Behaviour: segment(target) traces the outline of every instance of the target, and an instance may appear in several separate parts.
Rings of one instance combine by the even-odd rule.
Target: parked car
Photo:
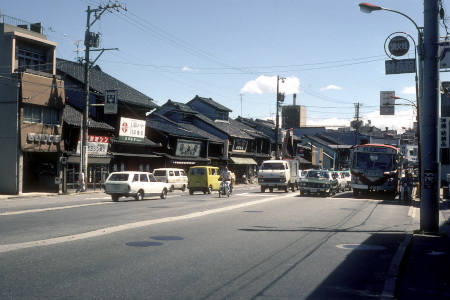
[[[305,178],[309,171],[311,171],[311,169],[305,169],[307,170],[302,170],[300,176],[300,178]]]
[[[333,178],[333,175],[331,171],[321,170],[310,170],[306,175],[306,177],[300,179],[300,195],[311,194],[330,196],[336,194],[338,186],[338,182],[337,179]]]
[[[343,173],[347,181],[346,189],[351,190],[351,175],[350,171],[346,170],[348,171],[341,171],[342,175]]]
[[[218,167],[208,166],[195,166],[190,168],[188,175],[188,184],[189,194],[192,195],[196,191],[200,191],[206,194],[206,193],[210,194],[214,190],[220,190],[220,183],[219,179],[220,175],[220,171]]]
[[[176,189],[180,189],[183,191],[185,191],[187,187],[188,183],[188,179],[187,175],[183,169],[171,168],[160,168],[155,170],[154,169],[153,174],[158,181],[165,182],[170,184],[170,188],[169,191],[172,192]]]
[[[144,172],[114,172],[109,175],[104,185],[106,194],[111,195],[112,201],[117,202],[120,197],[133,197],[138,201],[143,199],[146,197],[159,195],[161,199],[165,199],[170,188],[170,184],[157,181],[152,173]]]
[[[344,172],[338,171],[333,171],[332,173],[335,178],[338,182],[337,192],[344,191],[346,190],[347,184],[347,179],[343,173]]]

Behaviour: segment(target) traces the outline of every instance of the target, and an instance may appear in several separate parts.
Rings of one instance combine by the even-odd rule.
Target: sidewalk
[[[57,196],[67,196],[81,194],[103,193],[105,192],[102,190],[89,190],[85,192],[76,192],[60,193],[37,192],[23,193],[22,193],[18,195],[4,195],[0,194],[0,200],[10,199],[17,198],[25,198],[36,197]]]
[[[439,233],[435,235],[430,235],[415,233],[412,237],[411,241],[404,254],[397,282],[395,295],[394,299],[406,299],[410,300],[419,299],[450,299],[450,204],[449,199],[442,199],[439,204]],[[420,201],[415,200],[412,205],[416,207],[420,207]]]

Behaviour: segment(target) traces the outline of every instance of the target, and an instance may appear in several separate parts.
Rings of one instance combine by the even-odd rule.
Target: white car
[[[158,181],[165,182],[170,184],[170,188],[169,191],[172,192],[176,189],[180,189],[183,191],[185,191],[187,187],[188,183],[188,179],[187,175],[183,169],[169,168],[159,168],[161,169],[157,169],[153,170],[153,174]]]
[[[154,196],[160,196],[161,199],[165,199],[170,188],[170,184],[163,182],[158,182],[152,173],[144,172],[135,172],[131,171],[129,172],[115,172],[111,173],[105,182],[105,193],[111,196],[112,200],[116,203],[119,199],[119,197],[134,197],[137,201],[141,200],[145,197]]]
[[[352,176],[350,172],[351,171],[341,171],[342,175],[343,173],[346,178],[347,182],[346,189],[351,190],[351,176]]]
[[[333,175],[338,182],[337,192],[344,191],[346,190],[347,186],[347,179],[344,174],[340,171],[332,171]]]

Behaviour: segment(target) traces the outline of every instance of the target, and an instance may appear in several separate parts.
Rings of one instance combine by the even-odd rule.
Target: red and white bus
[[[350,168],[352,177],[351,184],[352,189],[355,196],[376,191],[383,191],[388,193],[395,197],[399,189],[399,182],[402,175],[403,163],[403,157],[399,149],[393,146],[378,144],[357,145],[352,151],[351,157]]]

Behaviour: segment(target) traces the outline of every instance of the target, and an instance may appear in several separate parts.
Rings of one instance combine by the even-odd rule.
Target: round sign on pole
[[[407,38],[403,36],[396,36],[390,40],[388,45],[389,51],[392,55],[397,56],[402,56],[408,53],[410,46],[410,44]]]

